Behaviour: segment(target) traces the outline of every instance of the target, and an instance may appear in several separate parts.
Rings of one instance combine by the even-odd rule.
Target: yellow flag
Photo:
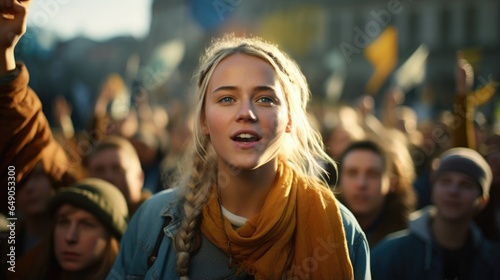
[[[493,81],[489,81],[487,84],[480,88],[476,90],[475,90],[473,94],[467,97],[467,101],[469,105],[474,107],[478,107],[488,102],[494,96],[496,88],[495,84]]]
[[[368,82],[365,88],[366,92],[373,95],[376,94],[384,82],[397,65],[398,56],[397,37],[397,29],[389,25],[372,43],[365,48],[364,53],[365,56],[372,65],[374,69],[374,73]]]

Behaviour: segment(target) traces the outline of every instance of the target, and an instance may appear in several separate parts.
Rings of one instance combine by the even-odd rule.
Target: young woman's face
[[[54,233],[55,255],[60,266],[66,271],[76,272],[85,270],[97,264],[104,256],[105,250],[110,240],[110,236],[104,227],[96,217],[90,213],[82,209],[64,203],[57,212],[55,229]]]
[[[242,54],[234,54],[221,61],[215,69],[208,85],[205,100],[205,114],[201,119],[203,133],[209,136],[212,144],[220,159],[234,167],[246,170],[255,169],[276,158],[279,148],[283,144],[284,134],[290,131],[290,119],[283,90],[271,65],[259,58]]]

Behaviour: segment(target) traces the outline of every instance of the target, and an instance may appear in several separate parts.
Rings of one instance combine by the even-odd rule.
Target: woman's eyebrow
[[[263,85],[264,86],[259,86],[255,87],[255,91],[259,92],[262,91],[275,91],[275,88],[273,86]]]
[[[237,86],[221,86],[219,87],[218,87],[211,92],[214,93],[215,93],[219,91],[233,91],[237,89]]]
[[[212,93],[215,93],[219,91],[233,91],[238,89],[238,87],[236,86],[220,86],[213,90]],[[267,85],[263,85],[261,86],[256,86],[253,91],[257,92],[264,91],[275,91],[275,89],[273,86]]]

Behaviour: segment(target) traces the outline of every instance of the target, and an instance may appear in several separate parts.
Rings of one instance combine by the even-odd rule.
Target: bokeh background
[[[201,54],[212,38],[225,33],[252,34],[276,43],[299,63],[308,80],[315,101],[324,104],[352,104],[361,96],[368,94],[375,98],[375,112],[382,94],[393,86],[400,86],[405,94],[404,104],[414,108],[420,121],[435,118],[440,111],[450,109],[453,103],[456,52],[460,51],[475,69],[474,88],[479,89],[489,81],[500,81],[500,2],[495,0],[457,1],[431,0],[312,0],[307,1],[289,0],[262,1],[221,0],[87,0],[34,0],[29,15],[29,29],[17,48],[16,56],[25,62],[30,70],[30,84],[41,97],[47,117],[52,121],[52,103],[57,96],[64,96],[73,107],[72,118],[76,129],[84,127],[91,116],[94,102],[104,80],[112,73],[121,74],[128,87],[132,106],[135,92],[148,93],[150,103],[163,106],[170,111],[188,111],[191,88],[191,76]],[[493,98],[479,108],[490,125],[498,127],[500,116],[500,97],[496,93]]]

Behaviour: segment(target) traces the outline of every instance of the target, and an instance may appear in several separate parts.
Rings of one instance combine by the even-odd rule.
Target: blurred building
[[[438,109],[448,106],[454,91],[454,68],[456,51],[461,50],[474,67],[478,78],[500,77],[500,2],[494,0],[458,1],[408,1],[388,0],[328,1],[324,0],[306,1],[262,1],[223,0],[209,1],[198,0],[186,1],[175,1],[155,0],[152,8],[153,16],[150,35],[147,40],[147,47],[149,51],[164,40],[180,39],[186,43],[186,50],[182,69],[187,78],[194,68],[199,55],[211,37],[226,32],[232,32],[258,35],[277,43],[289,52],[299,62],[309,81],[314,95],[320,98],[325,96],[326,80],[331,73],[340,69],[346,72],[345,79],[340,98],[348,102],[365,93],[365,85],[373,74],[373,68],[363,53],[366,46],[375,39],[389,24],[397,29],[397,66],[401,65],[423,43],[429,51],[425,69],[425,82],[435,93],[434,100]],[[377,93],[383,92],[391,83],[390,76]],[[332,54],[336,59],[331,63]],[[481,79],[476,79],[478,85]]]
[[[423,82],[408,90],[408,102],[418,103],[424,96],[435,110],[450,108],[454,91],[455,52],[460,49],[475,68],[477,87],[492,77],[499,81],[500,75],[500,2],[493,0],[420,1],[404,0],[333,0],[276,0],[272,1],[256,0],[251,1],[235,0],[154,0],[151,9],[152,15],[149,35],[141,40],[130,38],[118,38],[103,42],[93,42],[80,38],[60,44],[54,55],[55,59],[43,59],[44,66],[31,68],[54,69],[52,89],[47,84],[47,80],[36,80],[43,92],[63,92],[70,97],[76,89],[80,91],[86,87],[92,97],[109,72],[116,72],[125,76],[130,83],[144,87],[158,104],[168,104],[170,98],[188,100],[192,74],[204,49],[213,37],[228,32],[257,35],[278,44],[296,59],[308,79],[314,97],[318,99],[328,99],[334,102],[352,102],[358,97],[366,93],[367,82],[374,76],[374,66],[365,54],[367,47],[375,41],[388,26],[393,26],[398,34],[394,45],[386,45],[375,52],[387,57],[394,56],[396,70],[423,44],[429,52],[423,67]],[[393,73],[389,73],[375,93],[378,97],[396,82]],[[66,88],[60,88],[60,81],[66,84],[77,80]],[[48,68],[45,63],[55,64]]]

